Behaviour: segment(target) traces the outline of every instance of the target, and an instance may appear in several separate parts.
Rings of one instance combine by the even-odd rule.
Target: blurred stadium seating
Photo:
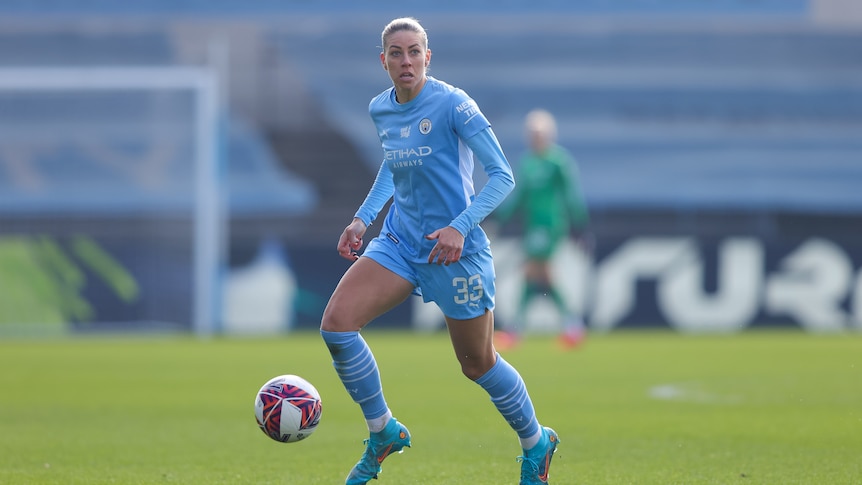
[[[552,109],[560,118],[562,143],[574,151],[581,164],[590,203],[597,208],[715,209],[820,212],[860,212],[862,203],[855,190],[862,177],[862,50],[862,32],[817,29],[805,21],[809,6],[806,1],[622,2],[577,1],[472,2],[405,3],[405,10],[415,10],[428,26],[435,58],[431,73],[468,90],[481,104],[514,164],[524,147],[520,126],[523,114],[537,105]],[[289,216],[312,210],[315,190],[332,181],[319,178],[305,182],[296,175],[309,160],[292,160],[279,139],[298,131],[346,138],[356,148],[325,154],[329,174],[353,168],[358,157],[369,172],[376,171],[379,149],[365,110],[367,101],[389,83],[376,61],[378,32],[390,14],[383,7],[342,2],[170,2],[162,0],[117,3],[91,0],[80,2],[53,2],[49,8],[27,0],[3,4],[0,11],[31,20],[13,32],[0,32],[0,65],[93,65],[116,64],[153,65],[185,62],[182,41],[201,23],[214,25],[200,37],[213,36],[222,23],[251,23],[257,42],[240,49],[245,39],[235,42],[232,64],[261,72],[229,75],[235,113],[250,121],[231,131],[230,152],[251,147],[266,135],[280,149],[280,177],[286,189],[267,192],[238,190],[231,198],[234,209],[263,209],[266,203],[246,199],[258,195]],[[273,119],[269,100],[278,100],[280,110],[291,110],[300,103],[314,114],[286,129]],[[257,163],[261,174],[274,169],[270,152],[259,144],[241,159],[245,167]],[[291,91],[258,78],[285,69],[300,88]],[[328,193],[352,208],[363,191]],[[86,25],[99,16],[121,20],[116,27]],[[293,151],[316,152],[299,146],[294,135]],[[231,161],[231,172],[244,170]]]
[[[516,0],[441,0],[431,3],[418,0],[403,0],[398,4],[404,9],[421,12],[480,12],[484,14],[549,12],[566,14],[613,13],[639,14],[668,13],[694,13],[797,14],[804,13],[809,7],[809,0],[719,0],[697,1],[658,0],[654,1],[632,0],[619,0],[612,2],[601,0],[535,0],[528,3]],[[4,3],[3,12],[14,14],[26,13],[44,15],[70,14],[79,15],[129,14],[144,15],[160,14],[183,15],[277,15],[287,13],[323,12],[329,14],[342,12],[357,13],[386,11],[388,15],[393,15],[390,6],[370,3],[359,3],[348,0],[322,0],[302,1],[258,0],[251,2],[244,0],[213,0],[205,2],[193,0],[139,0],[135,2],[117,2],[110,0],[52,0],[49,6],[37,0],[17,0]]]

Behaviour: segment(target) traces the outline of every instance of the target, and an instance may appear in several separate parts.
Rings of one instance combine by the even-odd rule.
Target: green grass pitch
[[[340,484],[361,453],[367,432],[360,412],[338,381],[320,336],[313,332],[268,339],[86,337],[46,340],[0,341],[0,480],[1,484]],[[524,376],[542,422],[557,429],[562,440],[551,469],[551,484],[862,484],[862,335],[813,336],[791,331],[752,331],[732,336],[692,336],[663,331],[622,331],[591,337],[582,348],[567,353],[557,349],[551,337],[535,336],[518,349],[503,354]],[[517,438],[496,412],[484,391],[461,375],[446,335],[368,330],[364,334],[379,360],[388,403],[413,434],[413,447],[386,460],[379,484],[517,484]],[[315,434],[300,443],[274,443],[256,427],[253,411],[254,392],[269,378],[287,372],[308,378],[323,395],[323,418]]]

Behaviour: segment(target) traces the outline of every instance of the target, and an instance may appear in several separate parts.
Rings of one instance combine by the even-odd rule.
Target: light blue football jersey
[[[388,89],[370,101],[369,110],[383,148],[384,159],[380,177],[388,168],[394,187],[394,199],[380,233],[380,237],[387,237],[397,244],[404,257],[414,261],[425,261],[436,242],[423,237],[449,224],[471,204],[475,196],[473,180],[474,159],[472,150],[465,144],[465,140],[490,127],[490,123],[473,100],[464,91],[429,76],[419,96],[407,103],[396,103],[394,87]],[[477,223],[466,233],[463,254],[471,254],[489,245],[488,237]],[[383,205],[367,199],[356,215],[367,221],[373,220]],[[483,160],[487,172],[489,162],[510,173],[511,169],[501,151],[498,160]]]

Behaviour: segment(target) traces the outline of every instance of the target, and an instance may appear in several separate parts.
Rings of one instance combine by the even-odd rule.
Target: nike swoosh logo
[[[545,465],[545,470],[543,474],[539,474],[538,477],[542,483],[547,483],[549,475],[549,470],[550,454],[546,454]]]
[[[378,464],[382,464],[382,463],[391,451],[393,444],[390,444],[384,451],[384,452],[377,457]]]

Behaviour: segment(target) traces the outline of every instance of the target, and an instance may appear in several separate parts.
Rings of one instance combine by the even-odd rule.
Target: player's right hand
[[[356,261],[359,257],[358,250],[362,247],[363,243],[362,237],[367,229],[365,224],[360,218],[354,218],[352,222],[345,228],[340,237],[337,248],[339,255],[351,261]]]

